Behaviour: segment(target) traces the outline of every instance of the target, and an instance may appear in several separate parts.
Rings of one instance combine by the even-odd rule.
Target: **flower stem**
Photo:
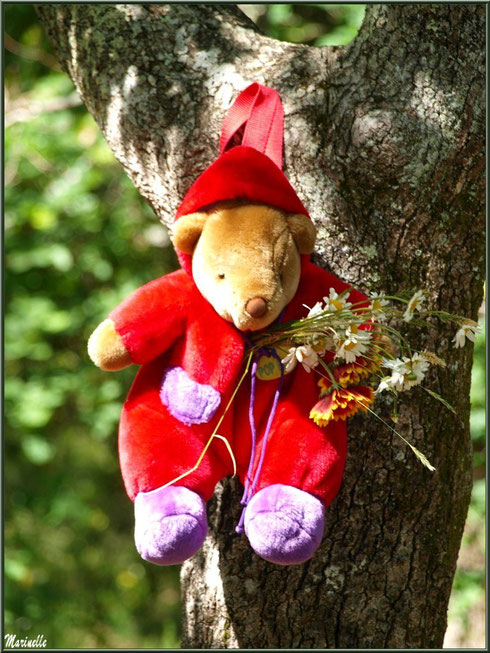
[[[421,452],[405,438],[395,429],[384,420],[374,411],[367,406],[366,405],[366,409],[376,417],[386,426],[394,433],[406,444],[407,444],[419,460],[431,471],[435,471],[435,467],[433,467],[424,454]]]
[[[167,487],[179,481],[197,470],[214,438],[218,438],[224,441],[232,460],[234,468],[234,472],[236,475],[236,462],[231,450],[228,440],[224,436],[217,434],[218,430],[238,391],[248,373],[253,355],[252,351],[248,356],[244,372],[237,385],[221,416],[196,463],[192,468],[173,479],[161,487]]]

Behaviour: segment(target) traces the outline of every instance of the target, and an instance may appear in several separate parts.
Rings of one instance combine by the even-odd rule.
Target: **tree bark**
[[[315,261],[361,290],[394,293],[404,289],[428,289],[428,306],[475,318],[482,299],[484,264],[484,149],[485,9],[483,4],[371,5],[359,35],[349,46],[316,48],[280,42],[264,36],[232,5],[112,5],[90,4],[39,5],[38,12],[61,60],[120,163],[161,220],[170,225],[180,200],[197,176],[216,158],[220,126],[225,112],[240,90],[255,80],[279,90],[285,109],[285,172],[320,230]],[[472,346],[456,351],[451,344],[453,329],[439,323],[426,334],[406,330],[416,349],[434,351],[446,360],[447,368],[433,368],[426,385],[445,397],[457,409],[454,416],[418,387],[405,395],[397,428],[427,456],[438,470],[432,475],[394,435],[374,417],[353,418],[349,425],[349,451],[342,489],[327,513],[324,542],[312,561],[285,569],[258,559],[243,536],[235,535],[240,491],[235,481],[224,481],[209,506],[210,533],[202,550],[182,567],[184,648],[441,648],[446,625],[446,611],[471,490],[472,454],[469,432],[469,394]],[[390,412],[389,399],[382,398],[375,408],[386,420]]]

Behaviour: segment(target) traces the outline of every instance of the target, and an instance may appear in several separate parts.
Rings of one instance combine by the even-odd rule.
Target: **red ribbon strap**
[[[226,114],[223,123],[220,141],[220,155],[232,146],[239,144],[253,148],[268,156],[282,171],[283,134],[284,113],[279,93],[273,89],[254,82],[243,91],[242,91]],[[243,134],[239,143],[240,131],[243,127]]]

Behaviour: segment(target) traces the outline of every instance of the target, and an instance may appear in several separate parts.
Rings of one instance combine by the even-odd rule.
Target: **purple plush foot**
[[[253,496],[245,512],[244,526],[246,534],[252,547],[258,555],[271,562],[283,565],[298,564],[310,559],[320,544],[323,532],[325,510],[321,501],[309,493],[287,485],[276,484],[263,489]]]
[[[134,503],[135,509],[135,541],[137,550],[143,559],[158,565],[167,565],[178,564],[195,554],[202,544],[207,534],[207,525],[206,510],[204,502],[198,494],[184,487],[169,486],[148,492],[141,492],[137,495]]]

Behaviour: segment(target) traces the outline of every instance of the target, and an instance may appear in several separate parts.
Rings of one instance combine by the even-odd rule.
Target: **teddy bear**
[[[244,530],[254,551],[264,559],[281,565],[300,564],[312,556],[322,540],[325,510],[339,491],[346,458],[347,438],[345,421],[336,421],[321,429],[308,415],[318,396],[318,379],[301,364],[287,374],[277,352],[265,352],[280,373],[258,376],[257,359],[225,412],[241,376],[250,335],[277,323],[305,317],[311,307],[333,289],[339,294],[350,287],[310,261],[317,234],[310,216],[282,171],[282,105],[276,91],[254,83],[240,95],[225,119],[219,157],[195,180],[178,209],[171,234],[182,268],[140,287],[110,313],[89,338],[88,355],[102,370],[115,371],[133,364],[141,366],[123,407],[119,430],[119,455],[124,484],[135,509],[135,544],[144,560],[160,565],[179,564],[197,552],[207,534],[206,504],[219,481],[235,471],[225,442],[214,439],[198,467],[191,471],[217,425],[231,448],[238,476],[245,488],[242,519],[238,531]],[[363,302],[366,296],[351,288],[349,302]],[[325,353],[326,362],[334,355]]]

